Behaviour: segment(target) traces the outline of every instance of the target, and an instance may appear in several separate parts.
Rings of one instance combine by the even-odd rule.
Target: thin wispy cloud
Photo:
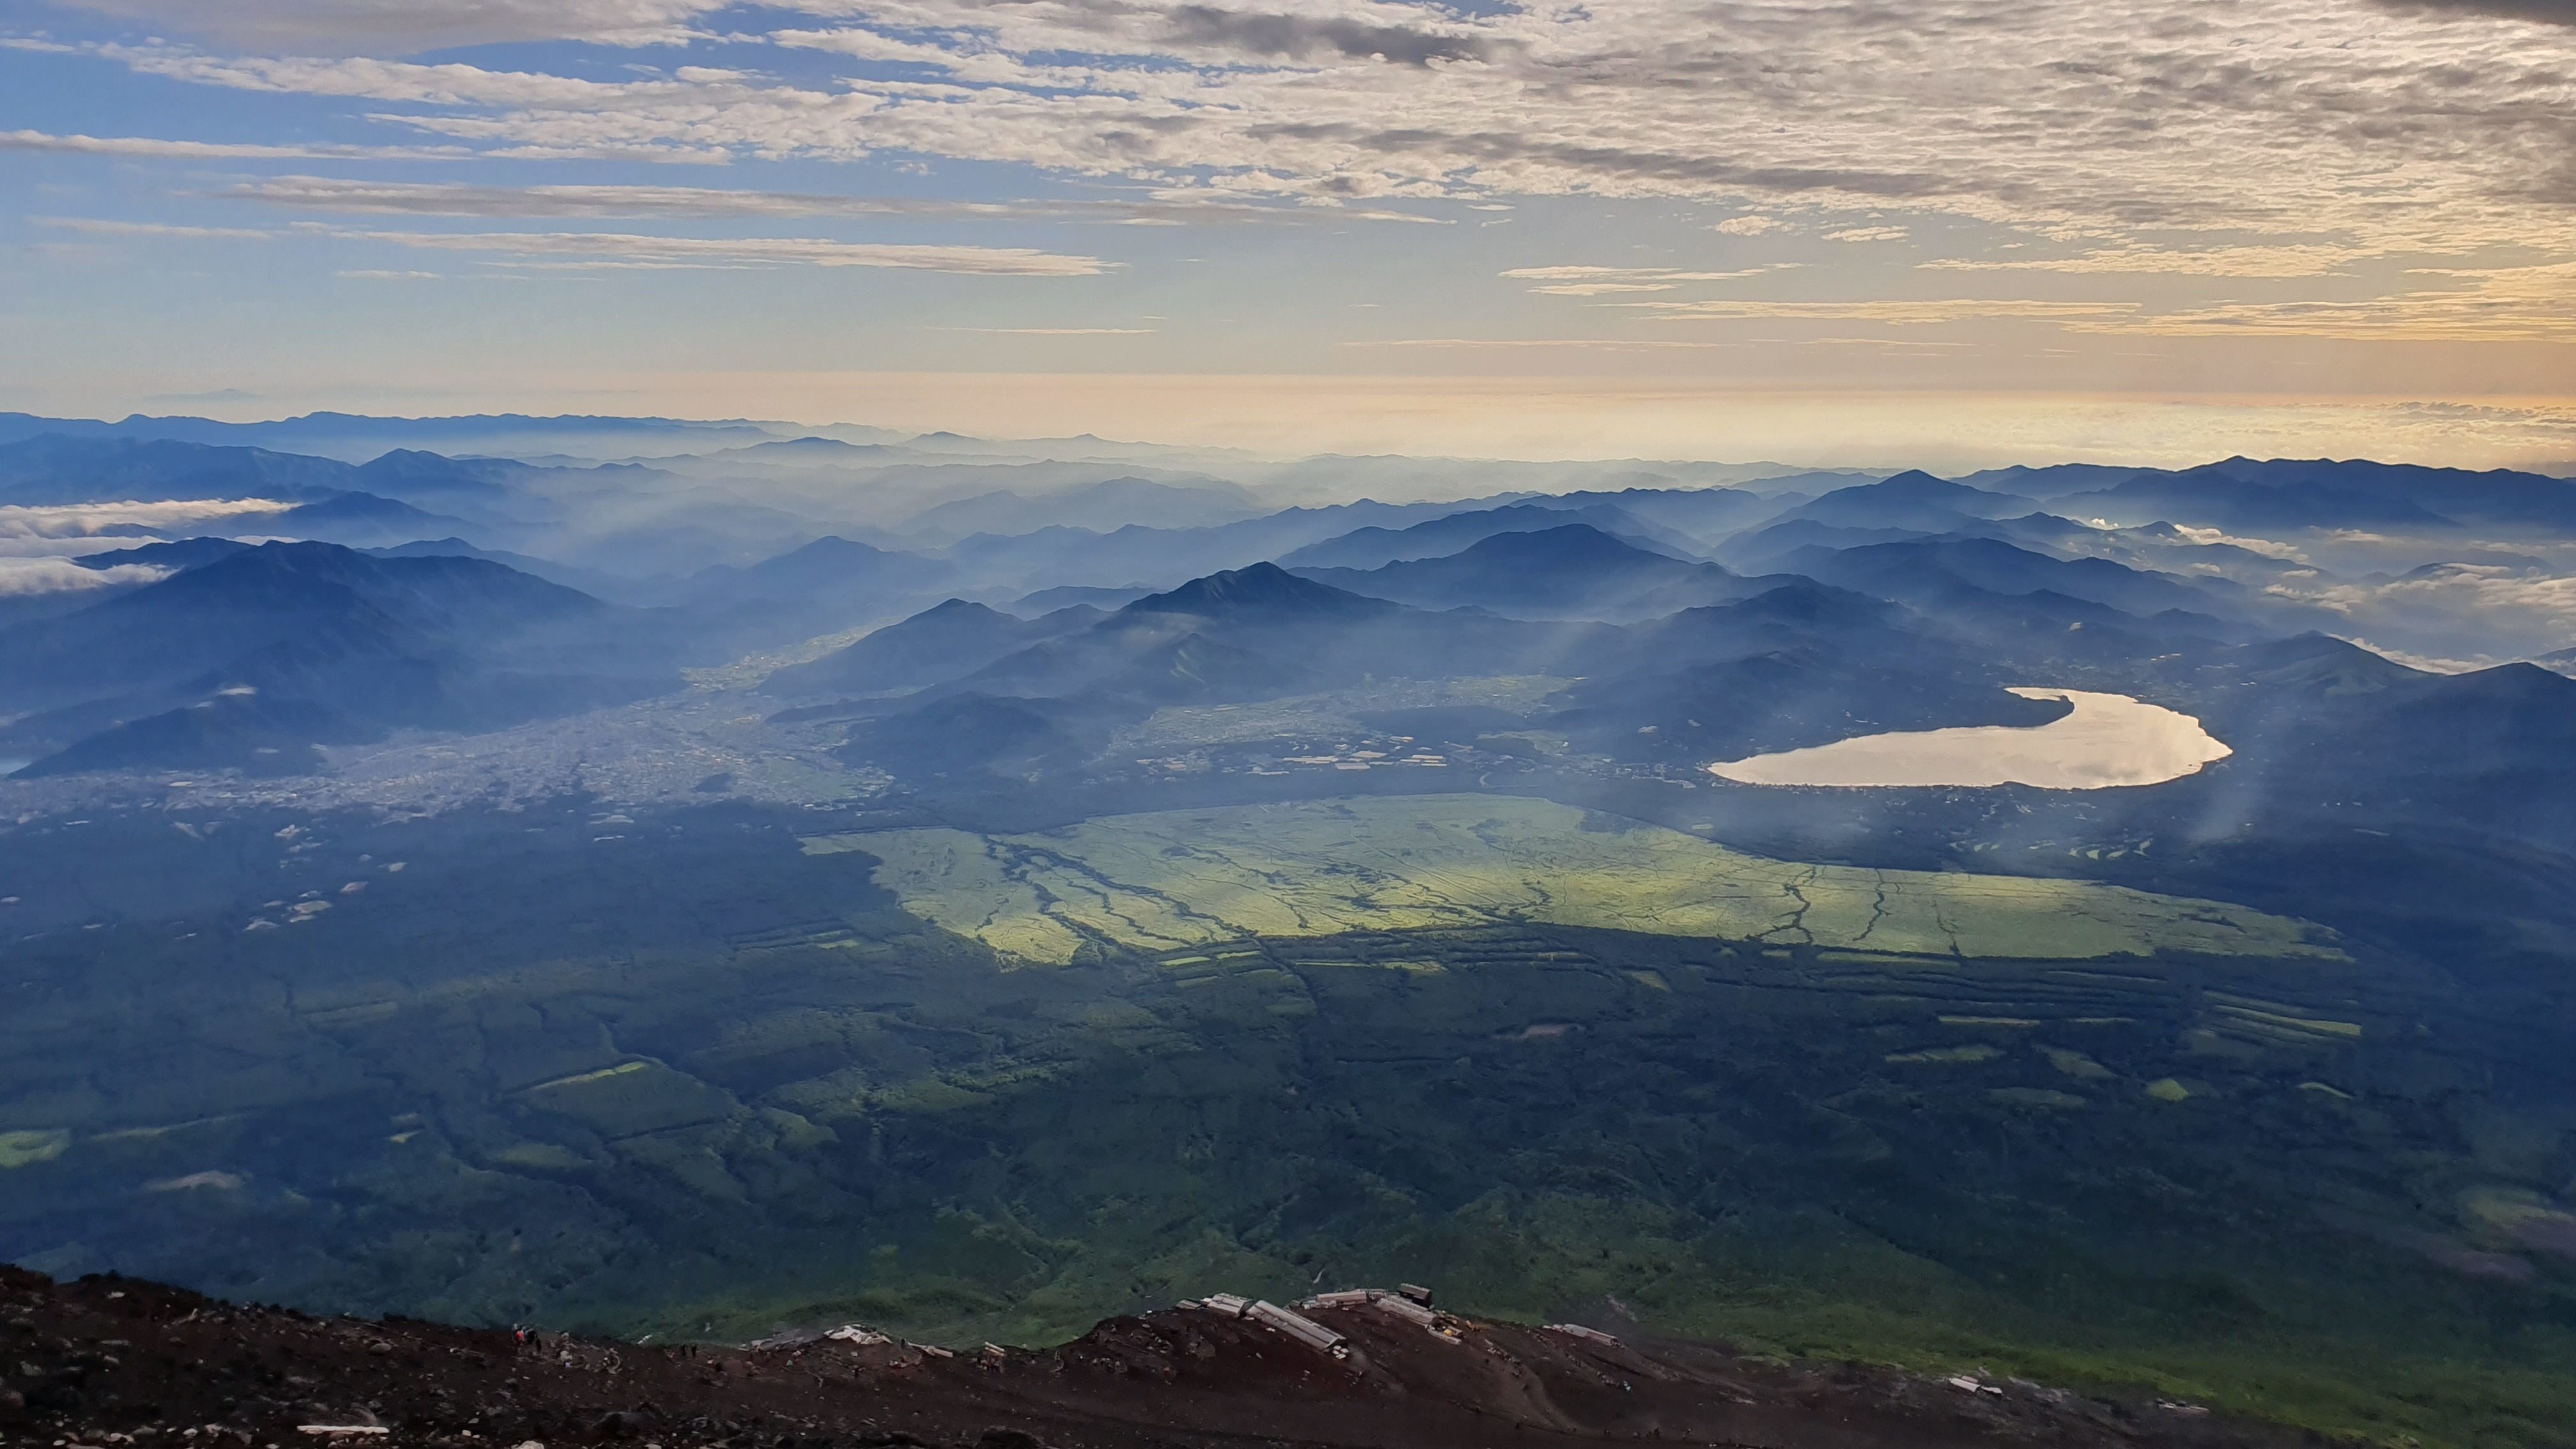
[[[1583,297],[1629,293],[1656,293],[1672,291],[1687,283],[1734,281],[1786,269],[1778,265],[1723,271],[1699,271],[1583,265],[1512,268],[1501,273],[1504,278],[1541,283],[1528,289],[1535,294]]]
[[[852,267],[928,271],[990,276],[1070,277],[1098,275],[1111,267],[1098,258],[1028,249],[954,245],[861,243],[805,238],[676,238],[623,233],[448,233],[348,230],[328,235],[426,250],[493,254],[558,264],[643,267],[778,266]]]
[[[1923,270],[1993,271],[2025,271],[2104,275],[2157,275],[2256,278],[2298,278],[2344,274],[2356,263],[2384,253],[2362,248],[2312,244],[2209,247],[2188,249],[2136,245],[2088,251],[2064,257],[2027,259],[1993,256],[1933,259],[1919,264]]]
[[[960,245],[851,242],[810,238],[695,238],[607,232],[488,232],[466,233],[350,229],[311,224],[288,229],[223,228],[91,218],[40,218],[43,225],[98,236],[266,242],[299,237],[378,243],[422,250],[488,254],[510,258],[513,265],[653,269],[803,266],[930,271],[983,276],[1074,277],[1100,275],[1115,265],[1095,257],[1031,249]]]
[[[331,52],[354,50],[404,53],[415,50],[516,41],[571,39],[626,45],[677,44],[706,33],[690,23],[725,6],[730,0],[229,0],[218,5],[186,0],[71,0],[81,8],[146,24],[161,33],[186,34],[240,45]]]
[[[1744,345],[1732,342],[1604,338],[1523,338],[1519,339],[1431,338],[1349,340],[1340,345],[1350,348],[1532,350],[1612,350],[1617,351],[1710,350]]]
[[[978,200],[959,198],[847,195],[681,186],[554,184],[500,186],[463,182],[406,182],[291,175],[236,182],[212,194],[284,208],[337,213],[528,219],[599,217],[893,217],[978,221],[1037,220],[1308,224],[1344,220],[1432,222],[1436,219],[1388,211],[1248,203],[1228,197],[1169,192],[1133,199]]]
[[[1978,299],[1799,301],[1723,299],[1715,300],[1612,304],[1649,309],[1656,320],[1670,321],[1771,320],[1867,321],[1898,325],[1918,325],[1999,319],[2029,319],[2070,322],[2127,317],[2140,311],[2143,304],[2125,301],[2066,302],[2013,299]]]
[[[43,226],[97,236],[169,238],[197,240],[240,240],[263,241],[276,239],[281,233],[265,229],[143,222],[112,218],[40,217],[35,220]]]
[[[187,160],[363,159],[370,160],[453,160],[470,154],[463,147],[375,146],[316,144],[281,145],[133,137],[97,137],[79,134],[58,134],[26,129],[0,132],[0,151],[44,152]]]

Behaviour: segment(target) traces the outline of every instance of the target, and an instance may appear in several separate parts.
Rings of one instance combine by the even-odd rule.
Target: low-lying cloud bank
[[[139,502],[115,502],[62,505],[0,505],[0,552],[76,554],[94,551],[90,548],[9,548],[32,541],[66,542],[125,534],[180,529],[221,520],[248,519],[283,513],[294,505],[269,499],[245,498]]]
[[[87,591],[152,583],[168,576],[173,570],[151,565],[127,564],[98,569],[85,567],[66,557],[0,557],[0,599],[46,594]]]

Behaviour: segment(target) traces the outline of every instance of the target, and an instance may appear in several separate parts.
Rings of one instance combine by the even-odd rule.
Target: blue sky
[[[1845,461],[2323,450],[2513,462],[2576,458],[2576,18],[2549,0],[2402,6],[2370,0],[1928,0],[1906,7],[1656,0],[1570,5],[1004,0],[810,0],[775,8],[680,0],[12,0],[0,6],[1,322],[0,405],[76,411],[528,408],[781,416],[1310,447],[1786,456]]]

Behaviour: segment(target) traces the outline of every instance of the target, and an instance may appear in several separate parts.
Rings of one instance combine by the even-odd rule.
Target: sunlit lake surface
[[[2208,734],[2194,717],[2116,694],[2022,686],[2010,692],[2029,698],[2067,700],[2072,713],[2050,724],[2027,728],[1992,726],[1881,734],[1708,766],[1719,777],[1747,784],[1862,787],[1925,786],[1983,787],[2016,784],[2053,789],[2093,789],[2154,784],[2188,775],[2232,753],[2232,748]]]

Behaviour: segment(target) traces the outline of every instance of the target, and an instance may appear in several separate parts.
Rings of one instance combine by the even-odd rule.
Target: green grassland
[[[1677,831],[1533,799],[1471,795],[1424,795],[1120,815],[1035,834],[987,836],[940,828],[808,838],[807,850],[861,849],[883,861],[877,879],[911,911],[1020,963],[1064,965],[1093,942],[1142,951],[1370,931],[1435,930],[1516,921],[1718,939],[1961,956],[2077,959],[2168,950],[2312,959],[2339,955],[2303,923],[2236,907],[2083,882],[1797,864],[1747,855]]]
[[[583,808],[387,820],[121,821],[0,837],[16,910],[0,965],[0,1254],[59,1273],[117,1269],[304,1307],[738,1340],[791,1324],[860,1319],[936,1340],[1056,1341],[1109,1314],[1221,1289],[1276,1295],[1357,1282],[1430,1281],[1460,1309],[1534,1319],[1623,1307],[1650,1329],[1728,1337],[1762,1348],[2132,1386],[2432,1449],[2576,1445],[2576,1096],[2564,1076],[2566,958],[2531,955],[2527,988],[2462,993],[2470,945],[2437,962],[2239,907],[2075,884],[1785,865],[1538,801],[1448,801],[1100,820],[1057,832],[861,831],[853,818],[718,806],[595,826]],[[1037,917],[1080,944],[1040,971],[913,887],[923,841],[1022,869],[1030,897],[1085,879],[1101,905]],[[1642,899],[1761,927],[1733,937],[1633,929]],[[1780,892],[1830,899],[1826,934],[1780,928]],[[1938,926],[1867,929],[1861,883]],[[1250,865],[1279,874],[1296,911],[1253,918]],[[1365,845],[1368,873],[1315,884],[1306,863]],[[301,924],[245,930],[309,890],[336,904]],[[1236,864],[1205,868],[1164,850],[1196,844]]]

